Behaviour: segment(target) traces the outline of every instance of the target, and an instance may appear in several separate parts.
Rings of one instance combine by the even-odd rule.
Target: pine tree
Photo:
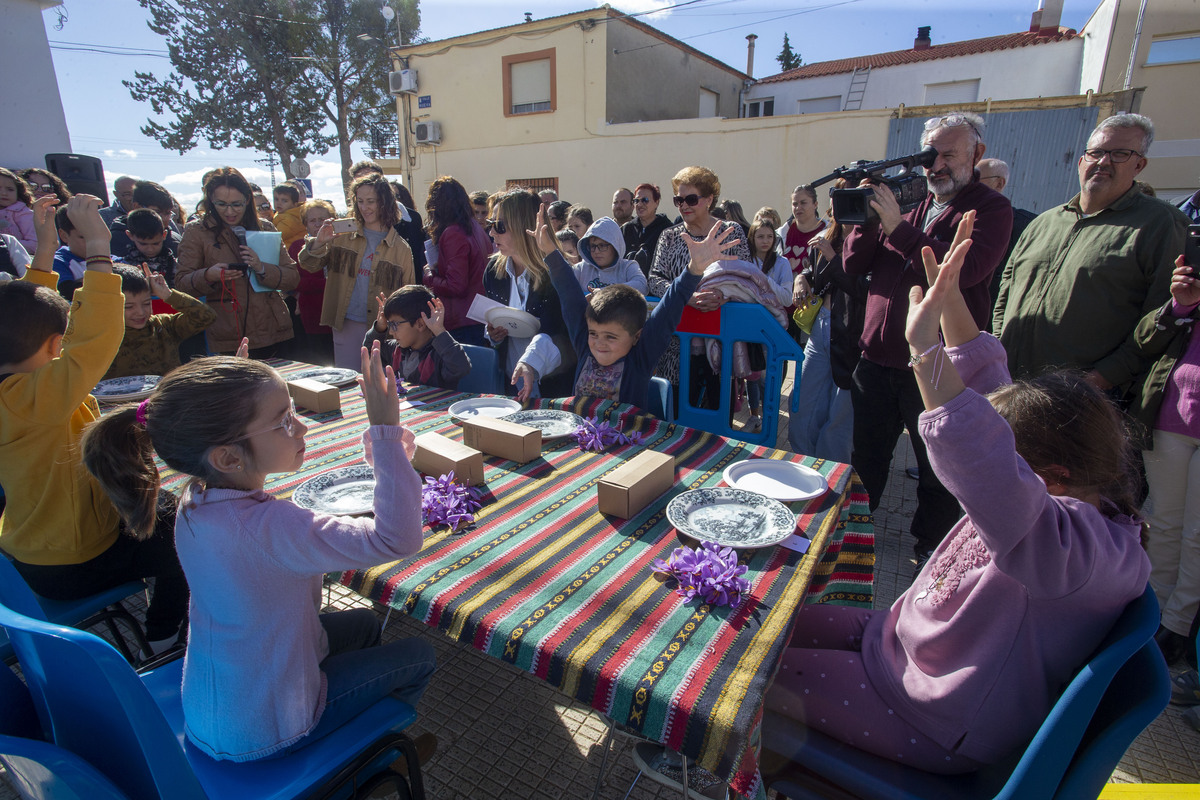
[[[776,59],[780,65],[782,71],[786,71],[794,69],[802,65],[802,57],[792,49],[787,32],[784,37],[782,50]]]

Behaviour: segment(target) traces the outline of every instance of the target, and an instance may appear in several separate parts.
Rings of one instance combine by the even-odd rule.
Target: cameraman
[[[940,260],[948,251],[960,219],[969,209],[977,212],[971,246],[961,272],[961,290],[981,331],[988,328],[990,302],[989,279],[1006,252],[1014,214],[1008,200],[981,182],[974,168],[985,152],[983,119],[974,114],[956,113],[928,120],[919,145],[935,147],[939,156],[925,171],[930,193],[916,208],[903,215],[893,193],[885,187],[877,189],[870,204],[878,216],[864,225],[851,227],[843,247],[845,273],[871,276],[863,334],[859,342],[864,353],[855,370],[851,392],[854,414],[854,437],[852,463],[869,493],[872,512],[878,507],[887,482],[892,455],[902,429],[907,427],[919,469],[918,506],[911,525],[918,571],[961,514],[957,502],[935,477],[918,431],[918,418],[924,407],[909,360],[910,354],[904,331],[910,288],[915,285],[928,288],[920,250],[928,245]]]

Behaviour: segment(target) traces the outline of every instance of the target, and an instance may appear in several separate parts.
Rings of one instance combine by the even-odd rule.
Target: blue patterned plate
[[[522,410],[501,418],[505,420],[541,430],[543,441],[564,438],[571,435],[582,423],[582,418],[571,412],[549,409]]]
[[[291,376],[292,379],[309,379],[337,387],[347,386],[354,383],[359,374],[356,370],[334,367],[318,367],[297,373]]]
[[[740,549],[747,549],[771,546],[783,541],[795,531],[795,515],[780,502],[757,493],[731,488],[718,487],[687,491],[673,498],[667,506],[668,521],[683,534],[696,540],[713,542],[720,545]]]
[[[372,467],[364,464],[336,469],[309,479],[295,488],[291,497],[292,501],[304,508],[334,515],[352,515],[368,513],[373,510],[375,479]]]
[[[152,393],[157,384],[161,380],[160,376],[150,375],[138,375],[102,380],[97,384],[92,393],[98,400],[106,402],[121,402],[144,399]]]

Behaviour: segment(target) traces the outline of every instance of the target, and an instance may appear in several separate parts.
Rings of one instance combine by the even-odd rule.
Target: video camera
[[[855,188],[832,189],[830,193],[833,216],[839,224],[861,225],[878,216],[869,203],[875,192],[873,188],[856,186],[865,179],[891,190],[903,212],[910,210],[921,202],[928,193],[927,183],[924,175],[912,172],[917,167],[931,167],[938,155],[937,150],[930,145],[917,153],[893,159],[871,162],[861,160],[839,168],[811,184],[814,188],[837,178],[845,179],[848,184],[853,184]],[[885,176],[883,172],[894,167],[901,167],[901,171],[893,176]]]

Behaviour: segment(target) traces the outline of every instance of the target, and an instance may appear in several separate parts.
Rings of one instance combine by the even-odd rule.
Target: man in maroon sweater
[[[960,219],[969,209],[977,212],[971,247],[961,273],[961,290],[981,330],[988,330],[990,301],[989,280],[1006,252],[1014,216],[1009,201],[980,181],[974,168],[984,154],[983,120],[975,114],[956,113],[927,121],[920,146],[931,145],[939,152],[933,166],[925,170],[931,194],[914,209],[903,215],[891,191],[877,191],[871,205],[879,216],[864,225],[851,228],[844,243],[844,269],[848,275],[871,275],[864,328],[860,343],[864,354],[855,371],[851,392],[855,416],[852,464],[868,490],[872,512],[878,506],[887,481],[893,451],[903,427],[908,429],[919,469],[918,506],[911,525],[918,570],[960,516],[959,504],[935,477],[918,432],[918,416],[924,408],[911,368],[904,329],[911,286],[928,288],[920,253],[928,245],[940,260],[948,251]]]

